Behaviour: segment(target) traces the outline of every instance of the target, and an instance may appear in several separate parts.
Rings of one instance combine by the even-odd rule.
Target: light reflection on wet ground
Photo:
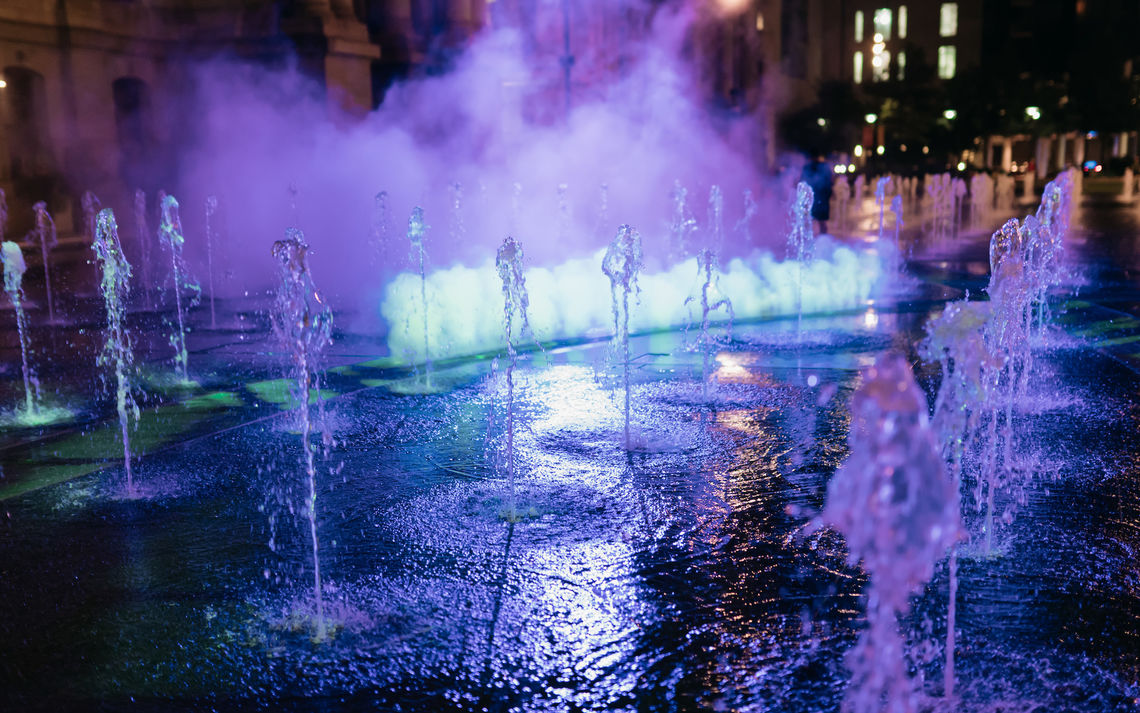
[[[912,345],[928,312],[977,277],[966,263],[927,266],[928,296],[894,307],[807,321],[798,347],[788,323],[742,325],[713,360],[717,382],[707,401],[699,384],[701,356],[682,350],[680,335],[653,335],[634,342],[633,451],[623,450],[621,400],[605,370],[604,344],[557,349],[525,358],[518,376],[517,489],[509,494],[503,474],[502,374],[484,359],[439,369],[441,393],[416,394],[405,375],[375,376],[344,353],[328,406],[335,442],[324,462],[319,522],[330,605],[343,627],[331,644],[315,645],[287,624],[307,607],[307,547],[300,521],[296,438],[272,404],[208,409],[139,465],[145,498],[133,502],[117,496],[122,470],[111,467],[4,499],[0,552],[0,701],[13,710],[81,708],[328,710],[369,706],[410,710],[837,710],[846,677],[842,661],[860,626],[862,574],[844,564],[843,541],[827,531],[807,534],[803,526],[822,505],[827,479],[846,454],[847,402],[863,368],[884,350]],[[958,658],[962,700],[940,702],[941,642],[945,632],[946,574],[942,566],[904,625],[934,709],[1132,711],[1140,694],[1140,422],[1140,378],[1114,355],[1090,348],[1090,321],[1078,310],[1057,315],[1066,328],[1040,347],[1032,397],[1019,413],[1019,461],[1039,476],[988,560],[966,550],[961,561]],[[231,348],[252,364],[258,349],[243,344],[203,353],[224,361]],[[16,454],[46,458],[44,451],[11,445],[4,466],[17,472]],[[1126,284],[1101,282],[1098,289],[1117,296]],[[518,521],[501,517],[513,497]],[[929,390],[934,372],[919,371]]]

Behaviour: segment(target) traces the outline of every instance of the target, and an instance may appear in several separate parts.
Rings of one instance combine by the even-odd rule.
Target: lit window
[[[872,75],[873,82],[890,81],[890,68],[891,52],[884,50],[875,54],[872,61],[873,68]]]
[[[862,51],[856,51],[854,54],[854,83],[862,83],[863,79],[863,55]]]
[[[854,29],[854,41],[857,43],[862,42],[864,38],[864,13],[860,10],[855,10]]]
[[[956,69],[956,47],[952,45],[943,45],[938,48],[938,76],[942,79],[950,79],[954,77]]]
[[[907,35],[907,23],[908,17],[906,5],[901,5],[898,10],[898,37],[901,39],[905,39]]]
[[[891,36],[892,12],[889,8],[880,8],[874,12],[874,33],[882,35],[883,40],[889,40]]]
[[[945,37],[955,36],[958,31],[958,3],[954,2],[945,2],[941,4],[940,17],[940,36]]]
[[[762,12],[758,12],[756,18],[756,31],[764,31],[765,27],[764,17]]]
[[[905,79],[906,59],[906,55],[905,51],[899,51],[897,56],[898,78],[900,81]]]

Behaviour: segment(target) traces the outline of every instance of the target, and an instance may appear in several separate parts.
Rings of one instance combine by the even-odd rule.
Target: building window
[[[891,53],[885,50],[880,52],[876,52],[872,60],[873,69],[872,74],[873,81],[877,82],[890,80],[890,73]]]
[[[858,43],[862,42],[864,38],[864,13],[860,10],[855,10],[854,29],[854,41]]]
[[[954,77],[956,70],[956,47],[953,45],[943,45],[938,48],[938,76],[942,79],[950,79]]]
[[[880,8],[874,12],[874,31],[876,35],[881,35],[883,42],[891,39],[892,11],[888,8]]]
[[[863,51],[856,51],[854,54],[854,83],[862,83],[863,79]]]
[[[898,10],[898,38],[903,39],[907,38],[907,22],[908,20],[907,5],[901,5]]]
[[[958,3],[954,2],[945,2],[941,4],[939,32],[941,37],[951,37],[956,35],[958,30]]]

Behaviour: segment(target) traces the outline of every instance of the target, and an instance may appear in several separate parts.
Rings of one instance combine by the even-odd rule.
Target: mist
[[[496,289],[481,300],[446,289],[456,269],[489,270],[497,247],[509,233],[522,243],[528,268],[577,273],[613,238],[622,223],[641,231],[648,273],[670,275],[668,294],[648,299],[681,300],[692,279],[674,266],[685,258],[669,240],[681,186],[700,243],[712,232],[708,193],[715,184],[724,195],[723,236],[718,247],[723,259],[741,258],[738,269],[784,259],[787,182],[764,176],[751,149],[752,120],[727,121],[710,110],[685,47],[695,15],[684,8],[645,14],[648,30],[620,43],[620,57],[580,55],[573,105],[566,113],[557,62],[538,63],[527,36],[509,27],[492,28],[475,38],[445,75],[411,79],[389,88],[382,106],[362,119],[337,114],[318,87],[293,70],[272,71],[222,59],[203,64],[193,73],[199,129],[183,159],[181,189],[188,256],[201,276],[205,269],[204,240],[193,235],[206,194],[218,195],[224,215],[213,254],[218,295],[237,296],[270,290],[275,276],[269,248],[291,225],[302,229],[310,246],[313,278],[342,316],[342,328],[393,334],[392,325],[409,320],[414,309],[402,296],[399,275],[413,267],[405,231],[413,207],[423,207],[429,228],[424,244],[434,291],[429,311],[453,312],[449,299],[478,303],[492,314],[501,307]],[[600,319],[562,321],[547,331],[558,336],[605,327],[609,292],[599,268],[596,294],[550,295],[545,302],[607,301],[582,308]],[[642,326],[668,326],[678,318],[678,304],[655,307],[664,323]],[[774,272],[734,282],[762,292]],[[843,302],[865,299],[862,279]],[[745,192],[755,201],[755,213],[745,221]],[[532,290],[549,291],[538,273],[529,280]],[[450,343],[440,351],[464,353],[464,344]],[[753,298],[742,294],[728,296],[744,304]],[[495,340],[483,334],[480,348]]]

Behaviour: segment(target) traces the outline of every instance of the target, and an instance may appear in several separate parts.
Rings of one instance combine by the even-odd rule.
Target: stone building
[[[90,188],[107,204],[127,206],[136,187],[152,194],[176,175],[176,142],[192,128],[195,107],[187,104],[191,62],[216,56],[236,57],[275,67],[293,61],[325,89],[329,102],[352,112],[366,112],[376,104],[374,88],[427,58],[427,46],[445,24],[457,40],[481,26],[485,0],[395,0],[388,2],[354,2],[350,0],[6,0],[0,6],[0,184],[9,200],[9,235],[22,235],[31,225],[31,203],[46,199],[62,232],[80,231],[79,195]]]
[[[822,0],[809,1],[811,18],[790,0],[642,0],[631,3],[602,0],[3,0],[0,9],[0,183],[9,203],[8,235],[21,237],[31,228],[33,202],[46,199],[62,233],[82,233],[81,194],[91,189],[105,205],[128,210],[136,187],[151,197],[177,180],[179,140],[193,133],[198,108],[191,103],[194,63],[220,55],[271,67],[294,64],[324,89],[329,105],[360,114],[380,104],[389,85],[402,78],[446,71],[461,48],[483,27],[514,26],[528,42],[537,76],[551,99],[542,106],[557,107],[588,99],[599,78],[622,71],[629,46],[649,28],[653,13],[664,7],[692,9],[695,17],[688,43],[695,63],[703,68],[707,102],[756,134],[760,156],[775,157],[773,108],[803,96],[811,86],[806,23],[817,14]]]

